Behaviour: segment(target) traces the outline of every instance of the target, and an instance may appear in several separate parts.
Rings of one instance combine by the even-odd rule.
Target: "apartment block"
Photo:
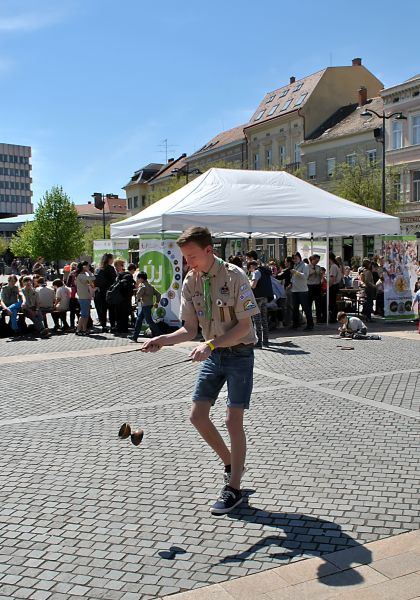
[[[33,212],[32,199],[32,191],[31,187],[32,181],[31,172],[32,166],[30,162],[31,154],[31,147],[11,144],[0,143],[0,218],[11,217],[22,214],[29,214]]]

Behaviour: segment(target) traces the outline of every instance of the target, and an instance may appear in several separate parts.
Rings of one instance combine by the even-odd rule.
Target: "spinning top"
[[[133,445],[137,446],[141,443],[144,436],[144,431],[141,429],[135,431],[131,431],[131,427],[129,423],[123,423],[119,430],[118,435],[119,439],[127,439],[129,436]]]

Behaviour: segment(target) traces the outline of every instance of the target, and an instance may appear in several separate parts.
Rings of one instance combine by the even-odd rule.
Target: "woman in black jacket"
[[[117,274],[113,265],[114,259],[113,254],[109,253],[105,253],[102,258],[98,267],[95,272],[96,277],[95,282],[96,287],[94,301],[100,323],[102,327],[102,332],[104,333],[108,331],[107,324],[107,311],[109,314],[109,320],[111,329],[115,327],[115,307],[106,303],[106,293],[116,279]]]
[[[130,272],[125,270],[125,261],[121,259],[116,259],[114,262],[115,269],[117,273],[116,280],[118,283],[122,297],[122,301],[115,305],[116,327],[115,333],[128,333],[128,329],[129,317],[131,313],[133,290],[134,292],[135,282]]]

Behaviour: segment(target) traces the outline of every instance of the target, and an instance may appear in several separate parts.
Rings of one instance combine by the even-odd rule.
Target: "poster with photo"
[[[319,266],[326,268],[326,240],[313,239],[313,254],[318,254],[320,257]],[[303,259],[307,258],[308,260],[311,255],[311,239],[301,239],[297,238],[297,250],[301,255]]]
[[[413,319],[415,315],[411,307],[414,294],[414,287],[417,280],[418,261],[417,250],[417,241],[415,236],[383,236],[383,249],[384,263],[383,267],[384,285],[384,309],[385,319],[391,319],[395,320],[406,319]]]
[[[140,235],[139,246],[139,271],[143,271],[148,275],[148,280],[162,295],[158,308],[154,311],[153,316],[155,320],[161,319],[171,327],[177,327],[181,324],[179,318],[181,299],[182,275],[183,258],[180,250],[176,243],[178,235],[162,234]]]

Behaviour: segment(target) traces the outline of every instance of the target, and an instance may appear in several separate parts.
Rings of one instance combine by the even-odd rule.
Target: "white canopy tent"
[[[169,232],[180,232],[190,226],[207,226],[216,237],[296,237],[327,238],[327,249],[329,238],[333,236],[388,234],[397,234],[401,231],[399,219],[348,201],[339,197],[283,171],[261,171],[212,168],[183,187],[131,217],[111,225],[111,238],[130,238],[145,234]],[[327,279],[329,276],[329,264],[327,260]],[[327,295],[327,306],[329,306],[329,289]]]
[[[128,238],[144,234],[164,232],[179,232],[190,226],[196,225],[207,226],[213,233],[223,237],[250,236],[324,237],[356,235],[393,234],[400,232],[399,219],[350,202],[283,171],[255,171],[212,168],[183,187],[131,217],[111,225],[111,238]]]

